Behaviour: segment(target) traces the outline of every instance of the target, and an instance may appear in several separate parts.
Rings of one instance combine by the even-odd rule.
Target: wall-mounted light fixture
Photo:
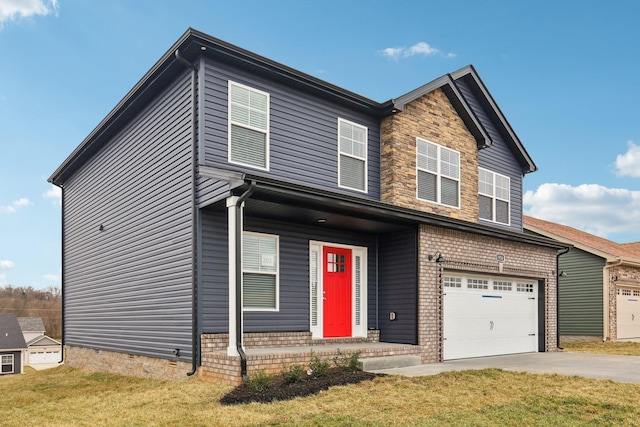
[[[435,260],[436,263],[441,263],[445,261],[445,259],[440,252],[436,252],[436,253],[432,255],[428,255],[428,260],[430,261]]]
[[[322,224],[326,223],[327,221],[327,219],[323,218],[318,218],[317,221],[317,223]]]
[[[613,275],[612,278],[613,281],[617,281],[618,280],[618,276],[617,275]]]
[[[567,277],[568,275],[564,270],[560,270],[558,276],[559,277]]]
[[[99,228],[99,232],[100,230],[101,232],[104,231],[104,227],[103,224],[100,224]]]

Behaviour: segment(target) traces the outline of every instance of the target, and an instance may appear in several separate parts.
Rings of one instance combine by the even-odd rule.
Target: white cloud
[[[640,228],[640,191],[633,191],[626,189],[609,188],[595,184],[585,184],[575,187],[565,184],[547,183],[540,186],[534,191],[527,191],[524,195],[525,214],[542,219],[570,226],[606,238],[609,234],[630,233],[636,233]]]
[[[16,213],[19,209],[30,206],[33,204],[26,198],[21,198],[17,200],[16,200],[5,206],[1,205],[0,206],[0,213]]]
[[[628,141],[628,149],[626,153],[617,156],[615,164],[616,170],[616,174],[619,176],[623,176],[640,177],[640,146],[636,145],[632,141]]]
[[[425,56],[433,56],[438,55],[443,56],[446,58],[451,58],[456,56],[452,53],[444,53],[439,49],[432,46],[425,42],[419,42],[408,48],[404,47],[392,47],[384,49],[381,52],[383,55],[392,59],[397,60],[402,57],[406,58],[409,57],[418,55]]]
[[[15,264],[13,261],[7,260],[0,260],[0,269],[7,269],[12,268],[16,265]]]
[[[58,0],[0,0],[0,30],[4,23],[21,18],[27,18],[35,16],[45,16],[51,14],[57,14],[58,6]]]
[[[59,277],[57,275],[51,274],[45,274],[43,277],[45,280],[50,282],[55,281],[59,281]]]
[[[62,191],[60,187],[54,185],[50,185],[52,186],[44,193],[42,195],[44,198],[48,198],[53,199],[53,204],[56,206],[61,206],[61,201]]]

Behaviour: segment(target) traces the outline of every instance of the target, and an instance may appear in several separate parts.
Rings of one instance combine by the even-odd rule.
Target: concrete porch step
[[[361,358],[360,361],[363,371],[372,371],[385,369],[389,369],[413,366],[422,364],[421,357],[416,355],[399,355],[397,356],[389,356],[365,358]]]

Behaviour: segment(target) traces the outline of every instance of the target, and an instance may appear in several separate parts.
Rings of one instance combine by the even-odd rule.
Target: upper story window
[[[367,193],[367,128],[363,126],[338,118],[338,145],[339,149],[338,162],[338,180],[339,186]]]
[[[229,135],[228,162],[265,170],[269,169],[269,94],[234,82],[229,81]]]
[[[279,239],[277,235],[245,232],[243,236],[243,305],[245,310],[260,311],[277,311],[279,307]]]
[[[481,168],[479,170],[479,217],[483,219],[499,223],[506,224],[510,223],[510,178]]]
[[[459,207],[460,193],[460,156],[459,152],[442,146],[420,138],[416,138],[416,143],[417,187],[417,198],[441,204],[455,207]]]

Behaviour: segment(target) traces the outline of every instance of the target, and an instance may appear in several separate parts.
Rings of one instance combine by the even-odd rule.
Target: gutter
[[[560,256],[565,254],[569,252],[571,248],[567,247],[562,250],[558,251],[556,258],[556,314],[556,326],[557,330],[556,337],[557,338],[556,343],[556,347],[561,350],[564,350],[560,345],[560,326],[559,303],[559,299],[560,294],[559,285],[560,278],[559,269],[559,260]]]
[[[174,53],[177,60],[188,68],[192,70],[191,75],[191,125],[192,129],[191,136],[191,158],[192,162],[191,173],[191,188],[192,250],[191,256],[192,304],[192,369],[185,375],[190,376],[196,373],[198,364],[198,336],[197,313],[198,304],[197,297],[197,261],[196,263],[198,235],[197,228],[198,212],[196,202],[196,186],[197,150],[196,108],[197,97],[196,96],[196,89],[197,67],[183,58],[180,54],[177,48]]]
[[[65,331],[65,301],[64,292],[65,274],[64,261],[65,257],[64,232],[64,220],[65,216],[64,203],[64,188],[60,185],[61,191],[61,263],[62,267],[61,272],[61,295],[62,299],[61,306],[61,358],[58,363],[64,363],[64,353]]]
[[[248,383],[249,379],[247,373],[247,358],[243,348],[243,331],[242,327],[243,319],[242,288],[242,235],[243,229],[241,208],[243,203],[252,195],[256,187],[256,181],[251,181],[249,188],[239,197],[235,205],[236,225],[236,244],[235,248],[236,254],[236,266],[235,270],[236,276],[235,280],[236,290],[236,332],[236,347],[241,359],[241,375],[244,381]]]

